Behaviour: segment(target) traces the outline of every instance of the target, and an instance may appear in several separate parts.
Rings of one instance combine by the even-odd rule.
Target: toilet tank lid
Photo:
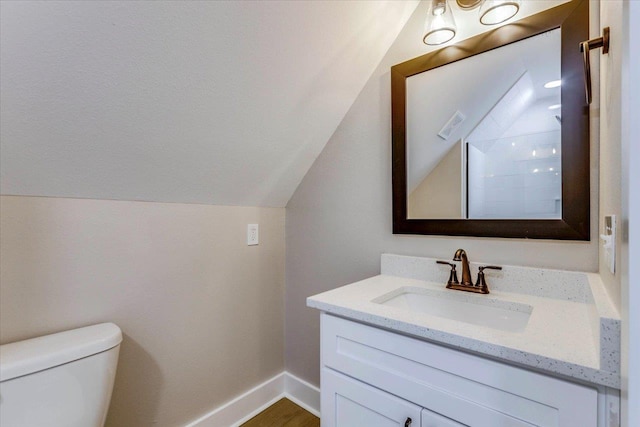
[[[120,344],[122,340],[122,334],[120,328],[112,323],[104,323],[66,331],[8,344],[0,345],[0,381],[4,381],[30,374],[70,362],[108,350]]]

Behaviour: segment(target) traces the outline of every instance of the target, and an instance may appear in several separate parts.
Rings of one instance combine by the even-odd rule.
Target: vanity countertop
[[[382,274],[307,298],[308,306],[330,313],[384,328],[551,373],[609,387],[620,388],[620,318],[608,297],[598,274],[505,266],[502,271],[486,275],[492,293],[484,295],[445,289],[448,267],[436,264],[434,259],[383,254],[382,259]],[[403,292],[430,294],[460,302],[484,305],[528,307],[530,316],[523,330],[498,329],[386,305],[379,303]],[[478,270],[472,264],[472,273]]]

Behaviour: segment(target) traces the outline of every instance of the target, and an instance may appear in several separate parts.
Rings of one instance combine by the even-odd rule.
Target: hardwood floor
[[[320,427],[320,419],[289,400],[285,398],[283,398],[245,423],[240,427]]]

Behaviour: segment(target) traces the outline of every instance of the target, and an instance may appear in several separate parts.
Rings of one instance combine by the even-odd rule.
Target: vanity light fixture
[[[460,8],[464,10],[470,10],[475,8],[483,1],[481,0],[456,0],[457,3]]]
[[[446,0],[431,0],[429,6],[425,23],[425,28],[423,42],[428,45],[439,45],[451,40],[455,35],[457,30],[453,14]]]
[[[552,80],[554,81],[550,81],[544,84],[544,88],[548,88],[547,89],[551,88],[555,88],[561,86],[561,80]]]
[[[561,104],[555,104],[550,106],[547,108],[550,110],[555,110],[561,108]]]
[[[520,0],[484,0],[480,7],[480,22],[485,25],[495,25],[507,21],[518,13],[520,5]]]
[[[457,29],[452,11],[446,0],[430,0],[425,23],[423,42],[428,45],[439,45],[447,42],[453,39]],[[479,19],[482,24],[487,25],[494,25],[502,23],[516,15],[519,10],[521,0],[456,0],[457,5],[461,10],[466,11],[474,9],[479,7],[480,16]]]

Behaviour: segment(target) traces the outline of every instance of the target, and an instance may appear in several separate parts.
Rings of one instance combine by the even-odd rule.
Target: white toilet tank
[[[121,330],[114,323],[105,323],[44,336],[0,346],[0,427],[102,427],[107,414],[116,371],[119,349],[122,338]]]

